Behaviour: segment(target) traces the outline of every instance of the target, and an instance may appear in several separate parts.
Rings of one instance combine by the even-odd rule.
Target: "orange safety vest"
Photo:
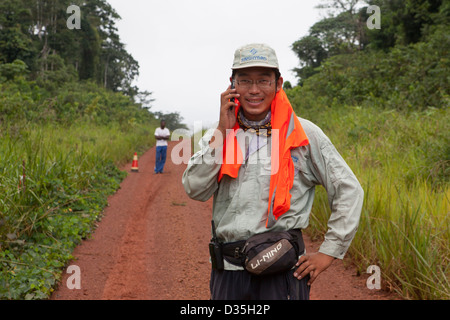
[[[283,89],[279,90],[271,104],[272,141],[271,158],[271,174],[269,194],[268,213],[268,217],[266,221],[266,227],[283,214],[289,210],[291,197],[290,190],[293,185],[295,171],[293,162],[291,157],[290,150],[297,147],[308,145],[309,141]],[[240,129],[237,120],[234,127],[227,135],[223,148],[223,162],[218,177],[219,183],[225,174],[236,179],[240,167],[243,162],[243,156],[236,137],[236,132]],[[236,117],[240,106],[237,100],[238,105],[235,109]]]

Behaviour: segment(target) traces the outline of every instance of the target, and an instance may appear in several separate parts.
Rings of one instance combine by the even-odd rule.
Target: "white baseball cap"
[[[251,67],[261,67],[274,68],[279,69],[278,59],[274,50],[269,46],[265,44],[259,43],[249,44],[243,46],[239,48],[235,51],[234,59],[232,69],[239,69]]]

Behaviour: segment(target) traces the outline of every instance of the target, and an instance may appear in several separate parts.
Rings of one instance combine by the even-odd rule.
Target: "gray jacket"
[[[252,235],[268,231],[278,231],[298,228],[303,230],[307,227],[314,199],[315,185],[322,185],[326,189],[331,210],[331,215],[328,221],[328,230],[319,252],[342,259],[347,251],[358,227],[364,194],[359,182],[347,164],[321,129],[308,120],[298,118],[309,140],[309,145],[290,150],[295,169],[294,183],[290,193],[292,194],[290,209],[276,220],[266,225],[268,214],[268,204],[271,166],[270,159],[271,138],[242,132],[237,133],[238,142],[240,134],[247,136],[247,145],[242,142],[245,159],[239,170],[238,176],[235,180],[225,174],[219,184],[217,180],[222,158],[222,148],[212,149],[208,146],[214,130],[208,131],[200,141],[201,150],[192,156],[182,178],[183,185],[189,197],[203,202],[213,197],[213,216],[219,241],[230,242],[247,239]],[[229,270],[241,269],[226,262],[225,268]]]

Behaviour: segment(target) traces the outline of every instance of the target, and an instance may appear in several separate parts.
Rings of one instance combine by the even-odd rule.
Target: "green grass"
[[[151,133],[155,129],[142,125],[134,124],[126,128],[118,125],[102,126],[81,122],[68,127],[47,125],[19,124],[2,128],[0,143],[0,230],[0,299],[43,299],[49,296],[60,277],[62,269],[69,260],[73,249],[94,230],[96,222],[101,219],[102,210],[107,204],[107,197],[117,190],[126,173],[119,171],[117,167],[131,160],[134,153],[148,149],[154,142]]]
[[[365,199],[359,228],[348,253],[357,264],[361,272],[366,272],[368,265],[378,265],[381,269],[385,286],[395,291],[407,299],[450,299],[449,267],[450,251],[450,202],[449,177],[450,151],[449,136],[450,116],[448,108],[442,109],[430,108],[422,112],[404,112],[371,108],[346,107],[332,108],[317,106],[317,108],[296,110],[298,115],[311,120],[321,127],[330,138],[352,169],[359,180],[365,192]],[[311,218],[311,232],[313,237],[321,238],[327,229],[327,222],[330,212],[327,195],[323,188],[319,188],[317,194]]]

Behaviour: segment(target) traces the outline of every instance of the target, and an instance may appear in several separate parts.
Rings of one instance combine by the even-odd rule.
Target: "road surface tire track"
[[[74,250],[73,255],[75,259],[68,264],[80,266],[81,276],[81,289],[69,289],[66,284],[69,276],[65,270],[59,286],[50,299],[59,300],[205,300],[210,299],[209,288],[210,268],[208,246],[210,238],[210,225],[212,206],[212,201],[202,202],[189,199],[185,193],[180,180],[186,166],[173,164],[170,157],[174,143],[169,143],[166,165],[163,174],[154,174],[155,156],[155,148],[150,149],[138,159],[139,173],[130,172],[131,164],[126,165],[123,169],[129,172],[128,177],[123,181],[119,190],[109,198],[103,216],[91,238],[87,239]],[[366,284],[367,276],[356,276],[355,267],[336,259],[332,266],[320,275],[311,287],[311,299],[344,300],[391,299],[393,295],[367,289]],[[316,251],[320,243],[311,242],[305,235],[305,243],[309,252]]]

